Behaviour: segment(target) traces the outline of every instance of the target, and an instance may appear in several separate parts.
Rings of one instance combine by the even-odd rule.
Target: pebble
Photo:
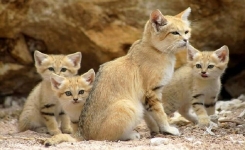
[[[150,140],[150,144],[153,146],[157,146],[162,144],[167,145],[169,143],[169,139],[167,138],[153,138]]]

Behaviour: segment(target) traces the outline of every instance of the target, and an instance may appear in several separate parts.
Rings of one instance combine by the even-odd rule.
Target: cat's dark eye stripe
[[[199,64],[196,64],[196,68],[201,68],[203,67]]]
[[[49,67],[48,70],[53,71],[54,71],[54,68],[53,67]]]
[[[185,30],[185,34],[188,34],[189,33],[188,29],[186,32]]]
[[[65,68],[61,68],[61,72],[66,72],[68,70]]]
[[[84,92],[84,90],[80,90],[79,93],[79,94],[83,94]]]
[[[208,68],[211,69],[215,66],[213,65],[208,65]]]
[[[179,32],[175,31],[170,33],[174,35],[179,35]]]
[[[67,91],[65,92],[66,96],[72,96],[72,93],[69,91]]]

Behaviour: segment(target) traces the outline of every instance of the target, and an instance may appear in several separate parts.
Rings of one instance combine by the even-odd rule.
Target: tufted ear
[[[155,31],[158,32],[160,31],[160,26],[163,26],[167,24],[167,21],[162,14],[158,9],[157,9],[153,11],[150,16],[150,20]]]
[[[93,69],[90,69],[89,71],[81,75],[81,78],[85,80],[88,84],[89,85],[93,84],[93,83],[95,79],[95,73]]]
[[[188,16],[190,15],[191,9],[189,6],[187,9],[175,16],[178,17],[185,21],[188,21]]]
[[[75,52],[77,53],[70,54],[66,56],[74,65],[74,67],[79,67],[80,69],[80,64],[82,59],[82,55],[81,52]]]
[[[43,61],[45,61],[46,58],[47,60],[48,56],[49,55],[39,52],[41,51],[35,50],[34,55],[35,64],[36,66],[40,66],[41,65]]]
[[[52,73],[51,78],[50,76],[51,85],[53,90],[60,90],[58,89],[62,88],[63,84],[64,84],[65,78],[56,74]]]
[[[229,59],[229,50],[227,46],[225,45],[223,46],[217,50],[213,52],[215,53],[215,55],[219,58],[221,62],[227,62]]]
[[[187,60],[189,61],[193,61],[195,56],[199,53],[199,51],[189,44],[188,43],[187,50]]]

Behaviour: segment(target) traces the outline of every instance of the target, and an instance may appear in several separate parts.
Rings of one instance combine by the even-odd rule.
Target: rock
[[[9,95],[27,95],[34,86],[40,81],[40,77],[35,71],[33,60],[33,53],[36,49],[49,54],[66,54],[81,51],[83,56],[82,61],[82,67],[79,73],[85,72],[91,68],[97,70],[100,64],[111,60],[126,54],[129,48],[133,42],[141,37],[145,22],[149,17],[150,12],[157,8],[164,14],[174,15],[189,7],[193,8],[190,18],[192,22],[192,37],[190,41],[197,49],[204,50],[214,50],[224,45],[228,45],[230,50],[230,59],[229,68],[223,78],[223,83],[228,95],[240,95],[244,88],[242,85],[237,86],[231,85],[238,90],[230,90],[231,81],[228,85],[228,80],[237,75],[244,67],[238,64],[244,64],[244,59],[239,56],[244,55],[245,51],[243,50],[245,37],[244,33],[245,21],[244,15],[245,11],[243,1],[225,0],[218,0],[208,1],[204,0],[198,1],[184,0],[180,2],[156,0],[155,1],[141,0],[128,1],[126,0],[92,0],[88,1],[78,0],[57,1],[43,0],[21,0],[17,1],[13,0],[3,0],[0,6],[0,80],[0,98]],[[182,51],[177,54],[177,59],[176,68],[178,68],[186,62],[186,51]],[[239,68],[236,75],[231,68]],[[13,68],[19,65],[19,69]]]
[[[169,143],[169,139],[165,138],[153,138],[150,140],[150,144],[153,146],[157,146],[162,144],[167,145]]]

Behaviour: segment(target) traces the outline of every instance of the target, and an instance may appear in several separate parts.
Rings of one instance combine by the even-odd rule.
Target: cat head
[[[188,8],[187,9],[175,16],[164,16],[159,10],[155,10],[151,13],[149,21],[146,24],[144,32],[143,41],[150,41],[153,47],[154,47],[160,51],[166,53],[174,53],[179,50],[184,49],[185,49],[191,35],[190,31],[191,33],[190,23],[187,19],[192,9]]]
[[[202,52],[196,49],[190,45],[188,45],[187,59],[189,64],[193,69],[193,72],[194,76],[195,76],[202,79],[214,79],[221,76],[224,72],[227,67],[227,65],[229,61],[229,50],[227,46],[225,46],[225,45],[218,49],[214,51],[204,51]]]
[[[67,77],[63,77],[53,73],[50,79],[52,87],[52,90],[55,91],[56,94],[60,101],[63,105],[74,104],[83,104],[86,100],[92,87],[95,77],[95,73],[93,69],[90,69],[89,71],[85,73],[80,76]]]
[[[54,73],[58,75],[67,77],[70,76],[76,75],[79,69],[80,69],[80,65],[82,57],[81,52],[77,52],[72,54],[66,55],[50,55],[42,53],[36,50],[34,53],[35,66],[37,70],[37,72],[41,75],[44,80],[49,80],[50,77],[52,73]]]

